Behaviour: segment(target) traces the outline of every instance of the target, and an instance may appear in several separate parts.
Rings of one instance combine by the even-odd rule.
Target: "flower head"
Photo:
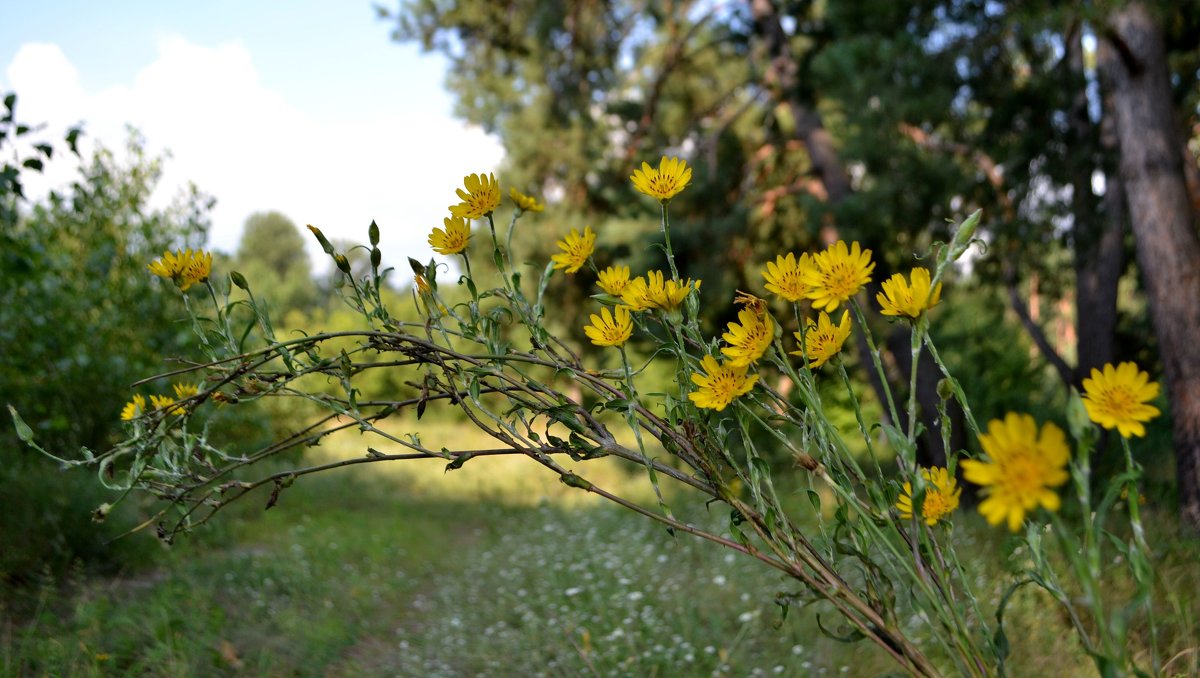
[[[465,192],[462,188],[455,191],[462,202],[449,208],[452,215],[466,219],[480,219],[494,211],[501,201],[501,195],[499,185],[492,173],[486,176],[480,174],[472,174],[464,177]]]
[[[175,405],[175,400],[169,396],[164,395],[152,394],[150,397],[150,404],[152,409],[157,410],[167,410],[169,414],[182,414],[183,408]]]
[[[958,507],[961,488],[957,487],[956,479],[948,473],[946,468],[935,467],[919,470],[926,483],[926,488],[921,510],[921,514],[926,524],[932,526],[950,514]],[[913,519],[912,486],[910,482],[903,482],[903,491],[896,505],[902,519],[909,520]]]
[[[662,156],[657,170],[643,162],[640,170],[635,170],[630,178],[635,188],[642,193],[664,202],[669,200],[686,188],[692,177],[692,170],[688,168],[685,161],[676,157],[669,158]]]
[[[810,319],[808,327],[803,337],[799,332],[794,332],[795,337],[806,349],[811,368],[815,369],[820,367],[839,353],[851,331],[851,323],[849,311],[844,311],[838,325],[833,325],[829,314],[822,311],[814,324]],[[792,351],[791,355],[804,355],[804,351]]]
[[[469,221],[458,215],[443,219],[445,230],[435,227],[428,239],[428,243],[436,253],[444,255],[451,255],[463,252],[469,244],[470,232]]]
[[[510,198],[520,211],[525,212],[542,212],[544,209],[544,205],[540,203],[533,197],[521,193],[514,188],[510,188]]]
[[[584,327],[585,332],[594,345],[601,346],[622,346],[631,336],[633,326],[632,319],[629,309],[624,306],[616,306],[615,313],[611,313],[607,307],[601,308],[601,315],[591,314],[590,318],[591,324]]]
[[[871,260],[871,250],[862,250],[857,241],[848,249],[844,241],[839,241],[813,257],[813,268],[802,269],[801,279],[811,287],[806,296],[813,301],[814,308],[835,311],[840,304],[849,300],[866,284],[871,281],[871,274],[875,265]]]
[[[681,281],[667,279],[662,271],[649,271],[646,276],[646,296],[649,300],[651,307],[669,311],[678,308],[683,302],[693,288],[699,289],[701,282],[688,279]]]
[[[722,410],[738,397],[750,391],[758,379],[758,374],[747,375],[748,365],[736,366],[728,363],[722,364],[710,355],[706,355],[700,360],[704,374],[692,374],[692,381],[701,388],[687,395],[699,408]]]
[[[791,253],[778,256],[774,262],[768,262],[761,272],[766,282],[765,288],[769,291],[790,302],[797,302],[807,297],[811,289],[810,285],[804,282],[802,272],[813,268],[813,260],[808,253],[802,253],[798,259]]]
[[[730,359],[730,364],[734,366],[743,366],[751,364],[760,359],[770,346],[774,338],[775,326],[770,316],[765,313],[756,312],[753,308],[743,308],[738,315],[739,323],[727,323],[728,331],[723,334],[723,339],[730,345],[721,349],[722,353]]]
[[[162,257],[148,264],[148,270],[155,275],[172,280],[181,291],[186,291],[194,284],[206,281],[211,274],[212,258],[211,252],[187,250],[165,251]]]
[[[891,316],[903,316],[914,319],[918,318],[927,310],[937,305],[940,300],[941,282],[931,290],[931,277],[928,269],[919,266],[911,271],[911,286],[899,272],[882,283],[882,292],[878,293],[876,298],[882,309],[881,314]]]
[[[588,225],[582,235],[575,229],[571,229],[570,233],[562,240],[555,243],[563,252],[552,256],[553,269],[565,269],[565,273],[572,274],[577,272],[594,252],[595,234]]]
[[[196,396],[199,391],[198,385],[194,384],[187,384],[177,383],[172,386],[177,401],[184,400]]]
[[[1039,505],[1056,512],[1060,505],[1060,498],[1053,489],[1065,483],[1069,477],[1065,468],[1069,459],[1069,450],[1064,432],[1053,423],[1046,422],[1039,431],[1035,418],[1026,414],[1008,413],[1004,420],[992,420],[988,426],[988,432],[980,435],[979,439],[987,460],[963,460],[962,465],[966,480],[981,486],[985,499],[979,506],[980,512],[992,526],[1006,520],[1010,530],[1016,532],[1020,527],[1027,513]]]
[[[621,266],[611,266],[599,272],[597,284],[605,293],[619,298],[630,282],[630,268],[623,265]]]
[[[146,412],[146,400],[141,394],[135,394],[130,401],[126,403],[120,414],[121,421],[130,421]]]
[[[1146,403],[1158,397],[1160,388],[1158,383],[1149,381],[1149,375],[1139,370],[1135,363],[1124,362],[1115,367],[1107,363],[1102,370],[1093,369],[1090,377],[1083,380],[1083,403],[1091,421],[1107,429],[1116,428],[1120,435],[1127,438],[1131,436],[1141,437],[1145,435],[1143,423],[1152,419],[1160,414],[1159,409]]]

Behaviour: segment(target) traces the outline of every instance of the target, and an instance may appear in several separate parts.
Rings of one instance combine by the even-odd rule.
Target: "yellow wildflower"
[[[685,161],[676,157],[669,158],[663,156],[657,169],[653,168],[644,162],[639,170],[635,170],[630,178],[635,188],[642,193],[666,202],[685,189],[692,179],[692,170],[688,168]]]
[[[542,212],[544,209],[544,205],[540,203],[533,197],[521,193],[514,188],[510,188],[510,197],[513,202],[521,212]]]
[[[630,281],[630,268],[627,266],[611,266],[599,273],[597,284],[605,293],[616,297],[620,297]]]
[[[654,304],[650,297],[648,284],[646,278],[640,276],[627,282],[622,291],[620,296],[623,303],[633,311],[644,311],[653,308]]]
[[[211,274],[212,256],[211,252],[187,250],[165,251],[162,257],[150,263],[147,268],[153,274],[173,281],[181,291],[185,291],[195,284],[206,281]]]
[[[564,240],[557,241],[556,244],[563,252],[552,256],[551,258],[554,262],[553,269],[565,269],[565,273],[572,274],[578,271],[587,261],[594,251],[595,234],[588,225],[581,236],[575,228],[571,230]]]
[[[699,289],[701,282],[688,279],[681,281],[667,279],[662,271],[649,271],[646,276],[646,295],[652,307],[670,311],[679,307],[693,288]]]
[[[813,301],[813,308],[831,311],[836,310],[840,304],[849,300],[865,285],[871,280],[871,274],[875,265],[871,260],[871,250],[861,250],[859,242],[854,242],[849,249],[844,241],[839,241],[824,251],[813,256],[813,268],[801,269],[801,280],[811,287],[806,296]]]
[[[955,477],[951,476],[946,468],[935,467],[919,470],[926,482],[926,488],[921,513],[926,524],[932,526],[951,514],[958,507],[961,490],[957,485]],[[911,482],[903,482],[903,489],[896,506],[902,519],[909,520],[913,519],[912,486]]]
[[[721,411],[735,399],[751,390],[758,379],[758,374],[747,375],[748,365],[738,366],[720,363],[710,355],[706,355],[700,360],[704,374],[692,374],[692,381],[701,388],[689,394],[689,398],[697,407]]]
[[[963,460],[962,465],[966,480],[981,486],[985,499],[979,506],[980,512],[992,526],[1006,520],[1010,530],[1014,532],[1020,528],[1026,513],[1040,506],[1055,512],[1062,502],[1053,488],[1068,482],[1069,475],[1065,468],[1070,457],[1065,434],[1054,423],[1046,422],[1039,432],[1036,420],[1028,414],[1009,413],[1004,420],[992,420],[988,426],[988,432],[980,435],[979,439],[987,460]]]
[[[1090,378],[1083,379],[1083,403],[1091,420],[1106,429],[1116,428],[1120,435],[1127,438],[1131,436],[1141,437],[1145,435],[1144,423],[1161,414],[1159,409],[1147,403],[1159,395],[1160,387],[1158,383],[1149,381],[1149,375],[1139,370],[1135,363],[1124,362],[1115,367],[1107,363],[1102,370],[1092,369]]]
[[[631,336],[633,325],[632,318],[628,308],[624,306],[616,306],[615,313],[611,313],[607,307],[601,308],[601,315],[591,314],[590,318],[591,324],[584,327],[585,332],[594,345],[601,346],[622,346]]]
[[[797,302],[807,297],[811,287],[803,278],[803,271],[813,269],[813,260],[808,253],[802,253],[798,259],[791,252],[785,256],[779,255],[774,262],[768,262],[761,272],[766,282],[765,288],[769,291],[790,302]]]
[[[925,311],[939,304],[942,285],[938,283],[931,293],[931,277],[928,268],[918,267],[911,270],[911,286],[899,272],[882,283],[882,292],[878,293],[876,298],[881,307],[881,314],[889,316],[903,316],[914,319],[919,318]]]
[[[737,316],[740,323],[727,323],[728,331],[723,334],[723,339],[730,345],[721,349],[722,353],[730,359],[730,364],[734,366],[743,366],[751,364],[760,359],[769,348],[774,338],[775,325],[769,315],[757,312],[751,308],[743,308]]]
[[[141,394],[135,394],[129,402],[125,404],[120,416],[122,421],[128,421],[132,420],[146,412],[146,400]]]
[[[438,228],[434,228],[427,241],[436,253],[444,255],[451,255],[463,252],[469,244],[470,232],[469,221],[458,216],[443,219],[445,230]]]
[[[807,353],[811,368],[816,370],[839,353],[851,331],[851,323],[849,311],[844,311],[838,325],[833,325],[829,314],[822,310],[815,324],[810,320],[804,336],[797,332],[793,333],[798,342],[802,341]],[[803,356],[804,351],[792,351],[791,355]]]
[[[493,212],[499,205],[501,201],[500,187],[493,174],[484,175],[480,174],[472,174],[464,177],[465,192],[462,188],[455,191],[462,202],[449,208],[452,215],[466,219],[480,219]]]

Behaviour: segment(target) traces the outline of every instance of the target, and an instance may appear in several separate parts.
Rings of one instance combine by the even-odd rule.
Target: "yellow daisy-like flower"
[[[457,188],[456,192],[462,202],[449,208],[452,215],[466,219],[480,219],[491,213],[500,205],[501,199],[500,187],[493,174],[484,175],[480,174],[472,174],[463,178],[466,191]]]
[[[644,311],[655,307],[650,295],[649,288],[646,278],[639,276],[639,277],[629,280],[622,290],[620,297],[624,305],[628,306],[633,311]]]
[[[1033,511],[1038,505],[1055,512],[1062,502],[1054,489],[1068,481],[1069,475],[1066,468],[1069,458],[1069,450],[1064,432],[1051,422],[1045,423],[1039,432],[1035,418],[1026,414],[1008,413],[1004,420],[989,421],[988,432],[978,437],[988,461],[964,460],[962,464],[966,480],[981,486],[985,499],[979,506],[980,513],[994,526],[1006,520],[1010,530],[1014,532],[1020,528],[1027,512]]]
[[[678,281],[667,279],[662,271],[649,271],[646,276],[646,296],[649,300],[651,307],[669,311],[677,308],[681,305],[693,288],[699,289],[701,281],[693,281],[689,279]]]
[[[599,273],[597,284],[605,293],[616,297],[620,297],[630,282],[630,268],[627,266],[611,266]]]
[[[185,291],[195,284],[206,281],[211,274],[212,254],[204,251],[187,249],[174,252],[165,251],[162,257],[150,263],[147,267],[152,274],[172,280],[181,291]]]
[[[611,313],[607,307],[601,308],[601,315],[591,314],[590,318],[591,324],[584,327],[585,332],[594,345],[601,346],[621,346],[628,340],[631,335],[633,327],[632,317],[628,308],[624,306],[616,306],[615,313]]]
[[[844,311],[838,325],[834,326],[829,315],[822,310],[816,323],[810,322],[803,338],[799,332],[794,332],[794,336],[798,342],[804,341],[803,346],[806,348],[811,369],[816,369],[822,366],[840,352],[851,331],[851,323],[849,311]],[[803,356],[804,351],[792,351],[791,355]]]
[[[769,315],[757,312],[750,307],[740,310],[738,316],[739,323],[727,323],[728,331],[721,337],[730,345],[721,349],[722,353],[730,359],[730,364],[734,366],[750,365],[760,359],[769,348],[774,338],[775,326]]]
[[[676,157],[669,158],[663,156],[657,169],[652,168],[647,162],[642,163],[641,169],[634,171],[630,178],[635,188],[642,193],[664,202],[669,200],[686,188],[692,177],[692,169],[688,168],[685,161]]]
[[[920,473],[927,483],[921,513],[926,524],[932,526],[951,514],[958,507],[961,490],[957,485],[955,477],[951,476],[946,468],[935,467],[926,469],[920,469]],[[913,519],[912,486],[911,482],[903,482],[903,491],[896,505],[901,519],[908,520]]]
[[[182,384],[178,383],[173,385],[173,392],[174,390],[176,400],[184,400],[197,395],[199,391],[198,385],[194,384]]]
[[[1117,367],[1107,363],[1102,370],[1092,369],[1090,378],[1083,379],[1083,403],[1091,421],[1107,429],[1116,428],[1120,435],[1127,438],[1131,436],[1141,437],[1145,435],[1144,423],[1160,415],[1160,409],[1146,403],[1159,395],[1160,387],[1158,383],[1149,381],[1149,375],[1139,370],[1136,364],[1131,362],[1122,362]]]
[[[542,212],[544,209],[544,205],[540,203],[533,197],[521,193],[514,188],[510,188],[510,197],[513,202],[521,212]]]
[[[705,354],[700,363],[705,374],[693,374],[691,379],[700,389],[689,394],[689,398],[697,407],[721,411],[735,399],[751,390],[758,379],[758,374],[747,375],[748,365],[736,366],[728,363],[722,364],[711,356]]]
[[[469,244],[470,232],[469,221],[458,215],[444,219],[445,230],[435,227],[427,241],[436,253],[444,255],[451,255],[463,252]]]
[[[572,274],[578,271],[587,261],[589,257],[593,254],[596,235],[588,225],[581,236],[575,228],[563,239],[555,243],[563,252],[552,256],[553,269],[565,269],[565,273]]]
[[[899,272],[882,283],[882,291],[877,294],[877,300],[881,307],[881,314],[889,316],[903,316],[914,319],[919,318],[925,311],[939,304],[942,285],[938,283],[931,293],[931,277],[928,269],[921,267],[911,269],[911,286]]]
[[[802,253],[798,259],[793,253],[777,256],[775,262],[768,262],[761,272],[766,282],[765,288],[769,291],[790,302],[797,302],[807,297],[811,287],[808,283],[804,282],[802,272],[813,268],[813,260],[808,253]]]
[[[813,299],[813,308],[834,311],[840,304],[849,300],[865,285],[871,280],[871,274],[875,265],[871,260],[871,250],[861,250],[859,242],[854,242],[849,249],[844,241],[839,241],[825,250],[813,256],[813,268],[801,268],[801,280],[811,288],[806,294],[807,298]]]
[[[146,400],[141,394],[135,394],[129,402],[125,404],[120,415],[121,420],[126,421],[130,421],[146,412]]]
[[[150,397],[150,404],[152,409],[157,410],[167,410],[169,414],[177,414],[182,413],[182,408],[175,406],[175,400],[169,396],[164,395],[152,394]]]

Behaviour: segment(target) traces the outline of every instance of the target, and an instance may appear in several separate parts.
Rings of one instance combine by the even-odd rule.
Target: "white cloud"
[[[120,84],[95,92],[85,91],[77,69],[56,44],[23,44],[7,69],[8,87],[19,93],[18,117],[25,121],[47,121],[53,134],[83,120],[88,137],[116,149],[124,143],[126,123],[141,129],[152,150],[169,149],[172,155],[155,201],[165,205],[189,179],[218,199],[210,245],[228,251],[235,250],[244,220],[255,211],[275,209],[287,214],[302,228],[307,222],[318,226],[330,237],[365,242],[367,225],[375,218],[381,227],[385,262],[407,277],[406,255],[427,258],[431,253],[424,239],[432,227],[440,223],[465,173],[493,170],[503,156],[498,140],[438,113],[392,113],[349,101],[344,116],[320,119],[299,109],[260,82],[250,52],[237,41],[211,47],[194,44],[176,35],[159,39],[156,60]],[[71,178],[69,163],[55,161],[40,189],[62,184]]]

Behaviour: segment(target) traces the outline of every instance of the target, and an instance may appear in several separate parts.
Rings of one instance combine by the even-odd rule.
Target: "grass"
[[[45,581],[28,606],[14,606],[0,617],[0,670],[5,675],[102,676],[130,675],[177,676],[545,675],[658,676],[878,675],[894,668],[884,654],[866,643],[842,644],[823,635],[815,624],[821,605],[795,609],[783,620],[774,596],[795,586],[754,561],[689,537],[673,538],[652,522],[594,502],[525,459],[477,459],[446,475],[440,462],[372,464],[303,478],[282,494],[277,508],[263,512],[261,503],[246,503],[194,537],[182,540],[150,567],[103,579],[78,573],[59,581]],[[1010,675],[1093,675],[1095,671],[1047,597],[1027,587],[1014,598],[1006,619],[1014,654]],[[964,554],[978,554],[972,565],[985,596],[1000,597],[1004,569],[1020,565],[1020,552],[1005,561],[1004,537],[964,514],[956,527]],[[1184,592],[1176,628],[1196,619],[1194,544],[1164,552],[1160,573],[1173,591]],[[613,489],[649,500],[644,474],[628,475],[605,460],[586,462],[587,475]],[[354,437],[311,451],[314,463],[362,453]],[[436,447],[441,436],[464,448],[479,442],[455,427],[431,425],[423,436]],[[727,515],[681,504],[675,508],[687,519],[719,530]],[[1194,629],[1174,644],[1196,644]],[[827,626],[838,627],[834,615],[822,615]],[[922,632],[921,619],[912,619],[911,629]]]

